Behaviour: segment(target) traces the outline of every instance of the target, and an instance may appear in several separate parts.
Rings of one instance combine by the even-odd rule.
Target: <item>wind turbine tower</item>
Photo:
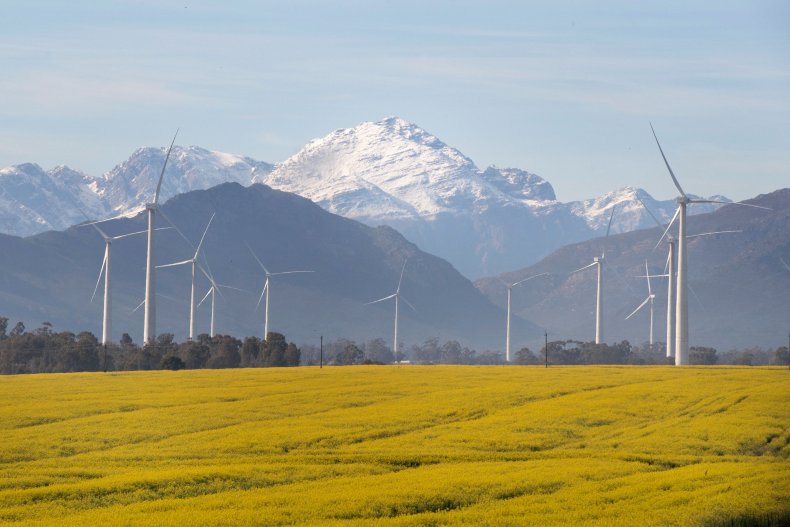
[[[395,300],[394,338],[393,341],[393,352],[396,358],[396,362],[400,362],[398,356],[398,334],[399,312],[399,302],[401,298],[400,290],[407,260],[404,261],[397,288],[395,293],[371,302],[366,303],[365,305],[369,305],[388,300],[394,298]],[[414,310],[416,310],[405,298],[401,299]]]
[[[540,276],[548,275],[549,274],[544,272],[521,280],[514,283],[508,284],[500,279],[507,289],[507,313],[506,336],[506,362],[511,362],[511,357],[510,347],[511,341],[511,296],[513,288],[527,281]]]
[[[178,132],[177,130],[167,151],[167,153],[157,185],[153,203],[147,203],[146,208],[148,219],[148,225],[146,277],[144,317],[143,340],[144,344],[153,343],[156,336],[155,275],[154,250],[155,212],[158,208],[158,202],[162,181],[170,154]]]
[[[674,184],[680,194],[677,198],[678,207],[675,214],[678,221],[677,254],[677,277],[675,323],[675,365],[687,365],[689,361],[688,293],[687,272],[686,212],[688,204],[701,203],[714,203],[740,205],[763,209],[771,210],[766,207],[744,203],[730,203],[718,200],[700,199],[691,199],[683,190],[669,164],[654,130],[650,123],[651,130],[663,160]],[[674,219],[670,223],[670,228]]]

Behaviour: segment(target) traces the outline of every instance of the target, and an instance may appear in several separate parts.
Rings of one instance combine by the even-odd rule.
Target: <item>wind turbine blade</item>
[[[213,285],[207,292],[197,305],[196,307],[200,307],[200,306],[208,297],[211,293],[213,289]]]
[[[155,193],[154,202],[154,206],[157,206],[162,182],[165,171],[170,154],[175,141],[179,130],[177,129],[170,146],[167,151],[166,157],[162,168],[156,189]]]
[[[612,208],[608,224],[605,238],[608,238],[610,231],[613,218],[617,205],[616,203]]]
[[[401,296],[400,299],[401,300],[407,304],[416,314],[417,310],[416,309],[405,297]]]
[[[625,321],[629,319],[641,309],[651,300],[651,296],[648,296],[634,311],[625,318]]]
[[[102,276],[104,272],[107,261],[107,250],[105,250],[105,252],[104,256],[96,284],[93,293],[91,297],[91,303],[93,300],[97,292]]]
[[[665,262],[665,267],[664,272],[668,277],[670,260],[670,255],[668,252],[667,257],[667,258]]]
[[[645,209],[656,224],[656,225],[660,227],[662,225],[658,220],[656,217],[650,210],[641,198],[637,195],[636,197],[643,207]]]
[[[645,260],[646,278],[647,279],[648,291],[649,295],[653,294],[652,293],[652,290],[650,280],[650,273],[649,273],[647,260]]]
[[[268,287],[269,281],[268,276],[265,282],[265,283],[258,301],[256,305],[256,309],[259,307],[263,299],[265,293]]]
[[[774,209],[767,207],[752,204],[740,202],[728,202],[717,200],[713,200],[695,199],[690,201],[690,203],[714,203],[726,205],[737,205],[744,206],[766,210],[771,211]]]
[[[687,239],[692,238],[706,236],[721,234],[732,233],[741,233],[744,231],[740,230],[726,230],[722,231],[718,231],[702,233],[691,235],[687,235],[686,237]]]
[[[203,243],[208,230],[216,214],[217,213],[213,213],[206,227],[198,245],[193,259],[197,259],[198,255]]]
[[[686,284],[689,290],[695,298],[700,305],[700,307],[704,308],[705,307],[700,298],[690,284]]]
[[[394,293],[390,295],[371,302],[366,303],[363,305],[369,305],[388,300],[397,296],[397,293]]]
[[[396,290],[396,293],[400,291],[401,284],[408,258],[407,257],[404,261],[398,284],[398,286]]]
[[[184,260],[186,261],[177,262],[168,264],[158,265],[157,264],[156,268],[163,268],[174,267],[192,263],[194,261],[192,260]]]
[[[680,207],[678,207],[669,224],[668,224],[666,229],[657,243],[654,247],[653,251],[655,251],[663,240],[669,231],[673,223],[674,223],[678,216],[680,212]]]
[[[245,242],[245,244],[256,261],[265,272],[268,276],[269,272],[268,271],[261,261],[254,252],[253,250],[248,243]]]
[[[147,233],[147,230],[141,230],[143,231],[138,231],[122,235],[111,237],[109,239],[113,241],[126,238],[129,237],[142,234]],[[155,229],[158,230],[160,229]]]
[[[179,233],[179,234],[186,242],[192,249],[194,246],[192,243],[176,225],[172,221],[164,212],[161,208],[157,206],[156,209],[162,216],[171,226],[175,230]]]
[[[98,224],[116,220],[119,219],[128,219],[132,218],[140,212],[140,210],[137,211],[119,215],[104,219],[91,221],[84,223],[80,224],[79,227]]]
[[[649,278],[661,278],[668,277],[668,274],[664,273],[666,274],[648,275],[637,275],[634,277],[639,278],[647,278],[649,275]]]
[[[676,187],[684,198],[687,198],[686,194],[681,187],[669,164],[667,159],[665,155],[655,132],[653,128],[652,123],[650,123],[651,130],[654,136],[656,142],[666,166]]]
[[[294,271],[289,271],[273,273],[269,273],[269,276],[273,276],[289,274],[302,273],[313,273],[316,271],[306,270],[296,270]]]
[[[521,280],[511,285],[510,287],[514,287],[532,279],[535,278],[549,274],[548,272],[544,272],[544,273],[537,274]]]
[[[144,300],[134,308],[131,312],[132,313],[136,312],[137,310],[145,304],[145,300]]]
[[[568,274],[573,274],[584,270],[594,266],[597,265],[597,262],[594,262],[586,266],[571,272],[571,273]]]
[[[781,256],[780,259],[780,260],[784,266],[788,271],[790,271],[790,267]]]
[[[223,288],[233,290],[250,294],[255,294],[247,290],[235,287],[222,284],[217,284],[218,289],[219,288]]]

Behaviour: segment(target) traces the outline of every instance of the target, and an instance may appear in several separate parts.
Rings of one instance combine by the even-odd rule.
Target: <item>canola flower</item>
[[[771,368],[563,367],[367,366],[353,367],[135,372],[0,376],[0,525],[414,525],[670,525],[707,526],[790,519],[790,383],[786,370]]]

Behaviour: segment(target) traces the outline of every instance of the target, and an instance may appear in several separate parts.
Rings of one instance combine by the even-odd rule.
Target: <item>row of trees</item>
[[[8,332],[8,318],[0,317],[0,374],[90,371],[259,367],[277,367],[320,364],[383,364],[406,360],[419,363],[474,364],[504,364],[504,354],[494,351],[477,352],[453,340],[442,342],[437,338],[430,338],[396,355],[382,338],[358,343],[348,339],[337,339],[322,346],[305,345],[300,349],[279,333],[270,332],[265,340],[249,336],[242,340],[226,335],[199,335],[196,340],[177,343],[172,334],[159,335],[155,343],[142,346],[135,344],[127,333],[118,343],[103,347],[92,333],[54,332],[48,322],[29,332],[20,321]],[[534,352],[528,348],[522,348],[515,353],[514,363],[526,365],[542,364],[546,361],[556,365],[589,364],[671,364],[674,360],[666,358],[664,344],[633,346],[627,341],[609,345],[572,340],[556,340],[548,343],[548,356],[544,347]],[[690,364],[787,365],[790,361],[787,346],[771,350],[756,348],[719,353],[716,349],[705,347],[691,347]]]
[[[265,340],[254,337],[246,337],[243,341],[228,335],[210,336],[206,334],[199,335],[196,340],[179,343],[175,341],[172,334],[160,334],[155,343],[142,346],[135,344],[128,334],[124,334],[118,344],[103,346],[92,333],[53,332],[51,324],[44,322],[42,326],[32,331],[26,331],[23,324],[17,324],[12,332],[7,332],[8,320],[0,316],[0,374],[90,371],[176,369],[296,366],[300,364],[300,351],[295,344],[287,342],[285,336],[279,333],[270,332]]]

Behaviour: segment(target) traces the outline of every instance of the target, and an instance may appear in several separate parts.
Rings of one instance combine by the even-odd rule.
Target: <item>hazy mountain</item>
[[[727,205],[712,213],[694,216],[688,220],[688,234],[732,230],[743,232],[691,238],[687,242],[689,282],[693,291],[689,298],[690,345],[711,345],[723,351],[736,347],[785,345],[790,327],[790,272],[781,261],[790,262],[790,189],[784,189],[746,201],[771,208],[771,212],[737,205]],[[513,291],[513,312],[549,328],[551,338],[593,339],[596,279],[594,268],[570,276],[570,272],[587,264],[605,248],[610,267],[604,267],[604,323],[605,341],[612,342],[627,339],[635,343],[647,341],[649,314],[647,307],[629,320],[623,320],[647,297],[647,285],[643,276],[647,258],[651,273],[662,274],[666,259],[666,243],[652,250],[663,232],[658,227],[584,242],[563,247],[530,267],[502,275],[505,280],[513,282],[546,271],[550,276],[533,279]],[[666,333],[666,279],[654,279],[652,284],[657,297],[655,301],[655,339],[664,342]],[[505,290],[498,278],[486,278],[475,283],[495,304],[504,305]]]
[[[658,202],[642,190],[628,187],[587,201],[565,203],[558,201],[550,184],[541,177],[519,169],[490,167],[481,171],[472,160],[419,127],[395,116],[377,122],[365,122],[353,128],[337,130],[322,138],[311,141],[300,151],[274,168],[271,172],[257,175],[255,179],[271,186],[307,197],[329,211],[373,225],[386,224],[394,227],[422,248],[447,259],[468,277],[507,270],[538,259],[557,247],[605,232],[611,207],[618,203],[621,209],[613,225],[613,232],[624,232],[653,225],[636,198],[638,194],[663,219],[674,213],[675,201]]]
[[[91,218],[100,218],[142,210],[145,203],[152,200],[167,148],[139,148],[128,159],[100,177],[93,177],[61,165],[47,172],[37,165],[29,163],[0,169],[0,232],[21,236],[26,236],[49,230],[61,230],[85,220],[80,208]],[[186,147],[174,146],[162,186],[160,199],[164,201],[175,195],[197,189],[204,189],[226,182],[237,182],[248,186],[255,174],[271,171],[272,165],[245,157],[208,150],[194,146]]]
[[[363,304],[395,292],[404,258],[408,258],[401,292],[417,311],[401,306],[401,339],[409,344],[432,336],[457,339],[481,349],[501,346],[505,314],[492,304],[446,261],[423,252],[389,227],[374,228],[329,213],[304,198],[258,185],[224,184],[211,189],[178,195],[162,207],[189,239],[197,241],[213,210],[218,212],[205,240],[205,254],[218,282],[250,291],[246,294],[227,289],[217,300],[217,331],[241,336],[263,334],[263,306],[255,307],[265,277],[244,244],[248,242],[272,272],[305,269],[316,273],[276,276],[272,279],[270,327],[299,342],[316,342],[321,334],[327,339],[346,337],[359,339],[381,337],[391,342],[394,306],[391,301],[369,306]],[[22,238],[0,235],[0,314],[35,327],[43,321],[51,322],[56,329],[87,330],[100,334],[101,288],[94,303],[88,303],[96,282],[104,248],[103,241],[89,225]],[[140,235],[113,243],[114,319],[114,340],[126,331],[140,341],[143,311],[131,312],[144,295],[145,237]],[[158,333],[171,332],[184,339],[188,324],[189,269],[184,267],[157,271]],[[190,258],[193,250],[173,229],[156,233],[156,261],[161,264]],[[109,221],[103,227],[111,236],[145,228],[143,213],[133,218]],[[525,339],[536,336],[537,329],[525,321],[516,321],[516,338]],[[198,332],[208,332],[208,304],[198,310]],[[202,296],[209,284],[201,276],[199,288]]]
[[[275,166],[246,157],[194,147],[174,147],[163,185],[162,198],[231,181],[246,185],[256,181],[312,199],[326,210],[371,225],[390,225],[424,250],[447,259],[465,275],[474,277],[509,270],[534,262],[558,247],[605,233],[612,205],[619,205],[612,227],[614,234],[651,226],[652,221],[637,201],[637,195],[663,219],[669,219],[675,208],[674,200],[657,201],[641,189],[627,187],[592,199],[576,202],[559,202],[550,183],[537,175],[515,168],[478,168],[472,160],[419,127],[400,118],[392,117],[380,121],[363,123],[353,128],[337,130],[322,138],[311,141],[296,154]],[[62,167],[46,172],[34,165],[21,165],[0,171],[0,225],[5,233],[28,235],[50,229],[64,229],[82,218],[78,205],[92,217],[102,217],[141,210],[144,203],[152,199],[166,148],[139,148],[130,158],[97,179]],[[713,205],[695,206],[694,213],[713,210]]]

